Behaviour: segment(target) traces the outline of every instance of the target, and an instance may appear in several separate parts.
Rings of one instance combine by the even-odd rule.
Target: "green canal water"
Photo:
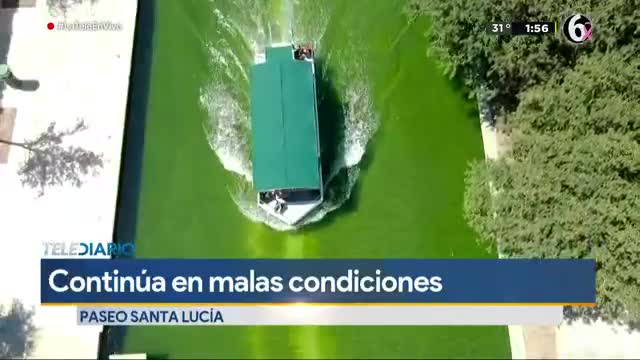
[[[116,238],[135,239],[138,258],[207,258],[377,258],[400,257],[441,258],[445,257],[478,258],[496,256],[479,247],[462,217],[463,177],[468,161],[482,157],[481,138],[474,107],[441,73],[435,63],[425,57],[427,21],[423,18],[409,24],[402,12],[403,0],[208,1],[184,0],[141,5],[132,84],[130,123],[127,130],[124,173]],[[329,180],[327,206],[298,231],[274,231],[281,226],[259,214],[246,199],[250,191],[245,175],[250,174],[248,131],[248,69],[256,49],[270,41],[289,40],[316,42],[324,169]],[[146,353],[151,357],[167,358],[212,357],[220,358],[415,357],[510,357],[507,327],[166,327],[130,327],[122,332],[121,351]]]

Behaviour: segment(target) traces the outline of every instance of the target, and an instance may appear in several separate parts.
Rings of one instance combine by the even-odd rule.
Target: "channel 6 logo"
[[[564,21],[563,28],[563,32],[566,38],[571,42],[575,44],[581,44],[593,40],[592,35],[593,25],[590,18],[588,16],[581,14],[573,14]]]

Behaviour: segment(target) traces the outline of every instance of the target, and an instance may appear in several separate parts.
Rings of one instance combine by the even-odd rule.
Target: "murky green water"
[[[435,64],[425,57],[427,23],[422,19],[409,26],[401,11],[404,1],[392,0],[218,1],[156,1],[150,92],[146,107],[142,177],[136,231],[138,257],[273,257],[278,258],[381,257],[493,257],[475,244],[474,237],[462,218],[463,174],[469,160],[482,157],[481,139],[473,106],[442,77]],[[322,154],[332,175],[331,204],[315,222],[296,232],[280,232],[246,218],[262,219],[242,202],[247,183],[239,173],[247,173],[246,113],[248,102],[247,66],[252,62],[254,47],[292,35],[295,40],[314,40],[318,49],[322,101],[320,108],[325,134],[336,146]],[[510,357],[506,327],[132,327],[127,330],[123,350],[159,357],[394,357]]]

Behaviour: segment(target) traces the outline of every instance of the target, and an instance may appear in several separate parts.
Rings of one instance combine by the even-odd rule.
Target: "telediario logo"
[[[44,256],[58,256],[62,257],[75,256],[100,257],[108,256],[129,257],[133,257],[135,252],[135,245],[132,243],[123,243],[121,244],[112,242],[108,243],[76,242],[70,242],[51,241],[47,242],[43,242],[44,250]]]

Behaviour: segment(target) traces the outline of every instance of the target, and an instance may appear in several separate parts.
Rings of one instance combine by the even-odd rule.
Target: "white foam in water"
[[[233,26],[226,19],[222,13],[219,9],[214,9],[214,13],[217,19],[218,24],[223,27],[226,31],[231,32],[234,30]]]
[[[226,55],[230,57],[232,60],[237,69],[245,80],[249,82],[249,79],[245,69],[242,63],[238,57],[229,46],[226,50]]]
[[[246,131],[242,125],[248,123],[247,115],[233,98],[222,86],[218,84],[203,90],[200,96],[200,102],[207,110],[209,114],[209,123],[205,124],[205,130],[209,144],[225,168],[244,177],[246,181],[252,181],[252,174],[250,166],[249,153],[249,149]]]
[[[222,66],[226,67],[228,65],[226,60],[222,53],[216,48],[212,46],[210,48],[209,46],[209,51],[211,59],[215,62],[219,62]]]
[[[362,159],[365,153],[366,147],[369,140],[373,135],[377,129],[378,125],[376,121],[369,121],[374,118],[368,91],[365,85],[356,83],[346,89],[347,107],[345,110],[346,127],[345,132],[345,139],[343,159],[344,161],[344,166],[349,167],[356,166]]]
[[[246,60],[224,39],[207,43],[210,56],[212,78],[201,90],[200,103],[208,112],[208,121],[203,125],[210,145],[225,169],[239,175],[236,189],[230,189],[230,196],[243,214],[252,221],[263,223],[279,231],[294,230],[299,227],[322,220],[328,213],[337,209],[348,200],[359,175],[359,164],[365,153],[367,144],[379,126],[372,106],[363,64],[338,64],[344,66],[349,66],[349,71],[341,71],[353,77],[346,82],[346,87],[341,93],[345,123],[343,143],[339,144],[338,157],[329,172],[329,176],[325,179],[325,201],[317,210],[296,227],[284,223],[257,206],[255,193],[252,186],[250,118],[243,103],[248,104],[247,85],[247,67],[251,64],[256,53]],[[220,34],[234,40],[240,41],[255,52],[260,51],[265,47],[265,38],[260,13],[252,11],[251,26],[245,24],[238,26],[237,23],[226,18],[218,8],[214,9],[215,19],[221,26]],[[315,18],[317,29],[306,28],[298,35],[293,30],[281,36],[302,36],[305,40],[314,39],[317,45],[325,32],[328,21],[327,14],[321,13],[324,18]],[[293,14],[292,6],[283,5],[284,21],[290,21]],[[243,4],[252,9],[259,3],[248,3],[244,0]],[[331,60],[333,54],[325,54],[326,64]],[[337,56],[338,59],[349,60],[351,56]],[[316,48],[316,53],[322,58],[321,49]]]

